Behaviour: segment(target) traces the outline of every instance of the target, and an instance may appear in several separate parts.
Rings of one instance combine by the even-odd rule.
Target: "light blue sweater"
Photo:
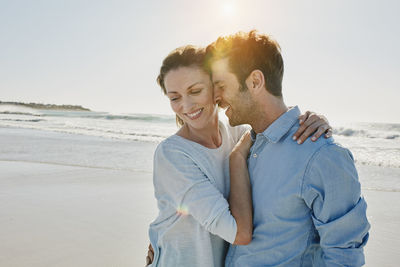
[[[229,179],[229,154],[241,136],[248,128],[244,126],[236,127],[231,127],[219,122],[222,139],[221,147],[214,149],[210,149],[176,135],[171,136],[159,144],[154,155],[154,174],[153,178],[155,193],[160,214],[150,226],[149,232],[150,240],[155,252],[154,260],[152,266],[174,267],[179,266],[196,266],[219,267],[223,266],[227,249],[227,243],[223,240],[233,243],[236,236],[237,227],[236,222],[230,212],[227,200],[230,186]]]

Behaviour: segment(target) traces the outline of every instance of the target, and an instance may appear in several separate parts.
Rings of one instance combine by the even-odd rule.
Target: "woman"
[[[151,245],[154,249],[154,258],[152,266],[223,266],[228,242],[237,245],[246,245],[252,240],[252,208],[250,184],[246,162],[251,142],[246,126],[231,127],[218,120],[218,111],[209,74],[203,66],[205,50],[189,46],[173,50],[164,60],[158,78],[158,82],[164,93],[168,96],[171,106],[177,117],[177,123],[181,126],[177,133],[171,136],[159,144],[154,155],[154,188],[160,214],[151,225],[149,232]],[[305,122],[320,120],[318,124],[327,124],[321,119],[313,115]],[[311,129],[313,133],[317,129]]]

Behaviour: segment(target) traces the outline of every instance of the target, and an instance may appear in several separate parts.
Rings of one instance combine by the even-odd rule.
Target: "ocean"
[[[0,105],[0,126],[18,127],[54,131],[60,132],[121,139],[128,140],[158,142],[172,134],[176,131],[175,117],[168,115],[136,114],[111,114],[107,112],[102,112],[43,110],[32,109],[23,107]]]
[[[98,140],[102,138],[108,140],[110,147],[120,144],[127,144],[132,141],[137,141],[143,145],[136,145],[135,149],[145,153],[147,158],[142,160],[142,166],[125,159],[130,152],[125,150],[125,156],[120,153],[125,145],[120,145],[119,152],[115,151],[117,160],[112,164],[104,158],[97,158],[94,150],[91,155],[80,161],[69,159],[72,165],[80,163],[85,166],[125,169],[143,169],[147,171],[151,171],[151,156],[153,150],[159,142],[177,131],[175,116],[169,115],[141,114],[113,114],[105,112],[87,112],[67,111],[39,110],[9,105],[0,105],[0,128],[18,128],[33,129],[53,133],[73,134],[83,136],[78,140]],[[353,122],[333,125],[335,140],[352,151],[357,165],[363,167],[361,172],[372,172],[376,174],[374,179],[363,185],[373,190],[400,191],[400,124],[396,123]],[[35,131],[32,138],[40,136],[40,132]],[[5,152],[0,148],[0,157],[4,158]],[[41,151],[40,157],[45,157],[46,153]],[[51,160],[50,158],[43,158],[42,161]],[[62,154],[69,150],[65,147]],[[135,162],[140,158],[135,157]],[[140,150],[139,146],[145,146]],[[17,156],[21,158],[22,154]]]
[[[5,237],[5,249],[14,252],[16,247],[28,258],[10,258],[10,261],[29,259],[29,262],[38,262],[36,258],[49,259],[48,255],[36,251],[31,256],[25,253],[30,247],[12,246],[15,242],[27,239],[36,240],[40,251],[51,243],[63,253],[54,255],[80,254],[80,250],[75,251],[76,244],[94,248],[93,255],[112,255],[108,258],[101,259],[102,263],[109,261],[114,264],[118,254],[122,252],[124,256],[118,265],[123,267],[129,258],[137,263],[144,259],[148,242],[148,225],[158,213],[152,184],[153,154],[159,142],[177,131],[174,116],[150,114],[115,114],[104,112],[85,112],[42,110],[0,105],[0,202],[5,209],[1,235]],[[399,213],[396,209],[400,190],[400,124],[354,122],[350,123],[334,124],[334,139],[351,150],[354,156],[363,194],[368,204],[367,216],[372,226],[370,240],[365,250],[367,266],[398,266],[394,263],[397,256]],[[53,240],[54,235],[46,235],[50,231],[56,230],[58,243]],[[98,243],[106,246],[95,247]],[[222,113],[221,119],[226,119]],[[89,244],[88,240],[95,241]]]

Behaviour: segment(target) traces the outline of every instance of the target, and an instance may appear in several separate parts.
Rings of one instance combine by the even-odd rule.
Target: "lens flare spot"
[[[177,213],[181,215],[188,215],[188,208],[186,206],[182,205],[180,206],[178,206],[177,209]]]

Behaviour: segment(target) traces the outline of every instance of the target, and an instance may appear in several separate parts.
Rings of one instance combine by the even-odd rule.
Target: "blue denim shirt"
[[[239,246],[231,245],[226,260],[226,266],[291,266],[360,266],[364,264],[363,247],[368,239],[369,224],[366,215],[366,202],[360,194],[360,185],[352,155],[349,150],[340,146],[331,139],[320,138],[315,143],[308,139],[303,145],[299,145],[291,139],[298,127],[299,108],[294,107],[282,115],[263,132],[253,136],[254,143],[251,149],[248,164],[251,182],[254,212],[254,229],[252,242],[245,246]]]

